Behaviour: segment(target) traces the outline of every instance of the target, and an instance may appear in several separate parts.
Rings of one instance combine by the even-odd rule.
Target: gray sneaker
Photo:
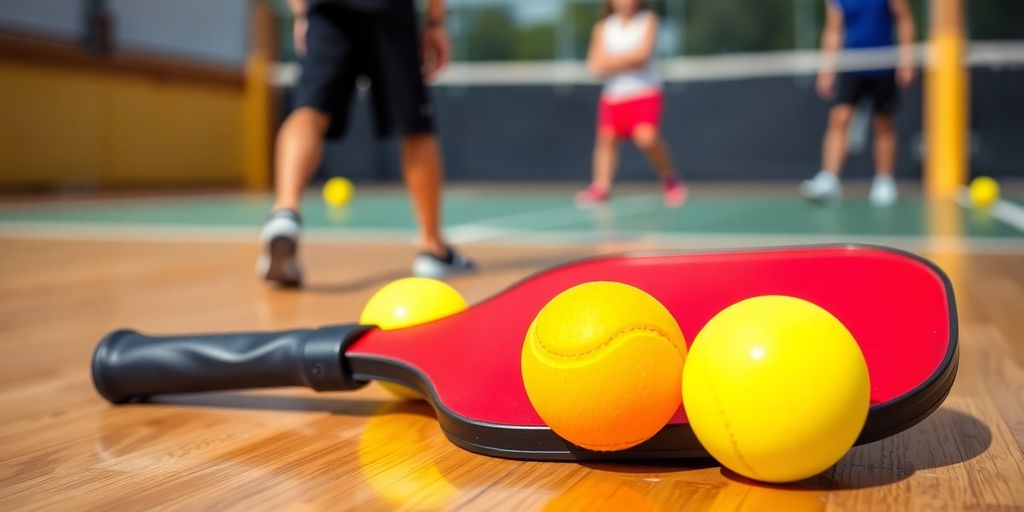
[[[440,257],[431,253],[423,252],[419,254],[413,262],[412,273],[418,277],[425,277],[439,279],[448,276],[474,272],[477,268],[473,261],[463,257],[452,248],[448,247],[446,257]]]
[[[894,180],[891,175],[877,175],[873,180],[869,195],[869,200],[872,205],[876,207],[885,207],[890,206],[895,203],[898,197],[898,191]]]
[[[301,266],[298,260],[298,241],[301,228],[301,218],[297,212],[290,210],[278,210],[273,212],[261,228],[260,239],[262,251],[257,261],[256,270],[258,276],[267,281],[285,287],[297,287],[301,285],[302,279],[302,273]]]
[[[842,188],[838,178],[834,173],[823,170],[817,173],[813,178],[804,181],[800,184],[799,191],[800,195],[809,201],[825,203],[833,203],[839,201],[842,197]]]

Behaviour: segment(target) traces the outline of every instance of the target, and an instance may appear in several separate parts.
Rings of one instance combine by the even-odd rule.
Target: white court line
[[[258,226],[249,226],[166,224],[119,223],[101,222],[0,221],[0,239],[102,241],[209,243],[257,243],[259,232]],[[310,241],[331,242],[371,243],[375,242],[390,243],[408,243],[415,240],[415,235],[411,230],[399,229],[321,228],[305,228],[302,237]]]
[[[990,208],[989,213],[994,217],[1024,233],[1024,209],[1014,203],[1007,200],[1000,199]]]
[[[990,254],[1024,254],[1024,239],[1011,237],[905,236],[893,235],[863,235],[731,233],[676,233],[572,230],[537,232],[505,230],[497,238],[480,238],[477,244],[494,246],[537,247],[593,246],[599,244],[633,244],[665,249],[679,248],[728,248],[837,243],[860,243],[890,246],[924,252],[951,250]],[[21,240],[91,241],[130,242],[257,244],[258,234],[256,228],[237,226],[211,226],[41,222],[0,222],[0,239]],[[411,244],[416,234],[410,230],[309,228],[303,232],[303,241],[312,245],[341,246]]]
[[[33,202],[22,202],[0,203],[0,212],[19,212],[50,211],[56,208],[92,209],[103,210],[111,207],[126,208],[161,206],[188,206],[194,203],[214,202],[228,200],[258,203],[266,203],[268,209],[272,205],[273,197],[268,193],[243,193],[226,191],[195,194],[181,194],[155,195],[151,197],[117,197],[80,196],[72,195],[63,196],[55,195],[49,199]]]
[[[1002,199],[998,199],[987,209],[980,209],[975,207],[970,200],[968,188],[964,187],[960,191],[955,197],[955,201],[965,209],[987,213],[998,220],[1018,230],[1019,232],[1024,233],[1024,208],[1023,208],[1008,200]]]
[[[635,215],[656,211],[665,208],[655,194],[646,194],[617,199],[613,205],[603,205],[590,209],[583,209],[573,205],[495,217],[458,225],[445,229],[446,236],[455,244],[475,243],[503,238],[530,231],[538,222],[545,228],[560,226],[569,226],[590,221],[595,214],[601,214],[603,209],[615,220],[621,219]],[[505,227],[495,224],[511,224],[515,227]]]
[[[649,245],[664,249],[679,248],[732,248],[820,244],[853,243],[889,246],[918,251],[937,251],[962,250],[975,253],[1018,254],[1024,253],[1024,239],[1012,237],[987,237],[931,236],[823,234],[705,233],[635,232],[615,231],[611,232],[569,230],[563,231],[528,232],[509,232],[502,238],[486,242],[490,245],[505,245],[522,246],[526,245],[549,246],[612,244],[626,244]]]
[[[1020,254],[1024,253],[1024,240],[1014,238],[945,236],[855,235],[805,234],[720,234],[651,233],[639,237],[639,241],[664,247],[676,244],[700,244],[719,248],[740,247],[761,247],[775,245],[800,245],[845,243],[889,246],[920,252],[966,251],[971,253]]]

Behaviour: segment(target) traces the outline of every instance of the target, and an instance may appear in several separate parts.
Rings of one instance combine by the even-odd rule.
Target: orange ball
[[[679,326],[669,311],[658,301],[642,290],[618,282],[589,282],[563,291],[542,308],[527,332],[522,354],[522,372],[526,391],[537,413],[558,435],[579,446],[596,451],[622,450],[642,443],[663,428],[681,404],[680,382],[687,349]]]

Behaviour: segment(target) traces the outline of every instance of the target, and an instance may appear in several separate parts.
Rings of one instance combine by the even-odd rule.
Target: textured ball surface
[[[760,296],[741,301],[726,308],[713,317],[696,337],[691,347],[683,377],[683,394],[686,411],[696,436],[712,456],[731,470],[753,479],[769,482],[791,482],[816,475],[837,462],[853,444],[863,428],[869,407],[870,389],[866,363],[858,345],[846,327],[829,312],[808,301],[788,296]]]
[[[540,416],[558,435],[579,446],[596,451],[611,451],[625,449],[646,441],[664,426],[681,404],[680,382],[686,347],[680,328],[668,310],[649,294],[632,286],[615,282],[591,282],[572,287],[556,296],[542,308],[528,330],[522,351],[522,375],[529,399]]]
[[[972,204],[979,208],[986,209],[990,207],[999,199],[1000,193],[1000,185],[993,179],[986,176],[981,176],[972,180],[969,186],[968,192]]]
[[[322,195],[325,202],[332,207],[340,207],[346,205],[352,198],[354,191],[354,186],[348,179],[341,177],[332,177],[325,182],[322,191]]]
[[[467,303],[457,290],[442,281],[419,277],[410,277],[394,281],[381,288],[369,299],[360,316],[359,323],[365,325],[374,325],[383,330],[396,329],[429,322],[461,312],[467,308]],[[400,397],[412,399],[420,398],[416,392],[398,384],[380,382],[382,386]]]

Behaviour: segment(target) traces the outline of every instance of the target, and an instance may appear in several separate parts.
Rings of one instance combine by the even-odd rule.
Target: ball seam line
[[[655,334],[670,344],[680,357],[684,356],[676,344],[672,343],[669,335],[657,328],[649,326],[631,326],[621,330],[608,337],[608,339],[597,346],[587,351],[569,354],[560,353],[553,351],[545,345],[538,333],[539,329],[535,330],[533,337],[537,344],[545,354],[557,358],[566,359],[586,356],[600,351],[626,335],[637,333]]]
[[[588,355],[599,351],[619,340],[626,335],[637,333],[653,334],[658,336],[660,340],[668,344],[681,358],[685,357],[679,348],[666,333],[655,327],[641,325],[628,327],[618,331],[601,344],[587,351],[574,354],[560,354],[549,349],[543,342],[536,329],[533,330],[533,336],[534,346],[538,347],[544,355],[564,359]],[[636,439],[614,443],[587,443],[589,447],[609,448],[613,449],[634,446],[651,438],[649,436],[644,436]]]
[[[734,452],[741,463],[754,475],[760,480],[760,475],[746,459],[741,451],[737,440],[727,416],[723,410],[716,378],[709,369],[708,360],[708,355],[703,352],[704,369],[709,383],[715,398],[715,407],[724,426]]]

